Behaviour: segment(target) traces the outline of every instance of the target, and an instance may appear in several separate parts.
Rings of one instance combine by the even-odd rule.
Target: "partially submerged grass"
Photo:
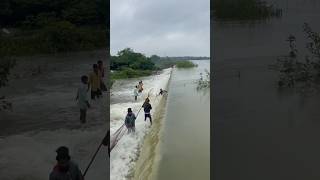
[[[197,65],[190,61],[177,61],[176,64],[177,68],[192,68],[197,66]]]

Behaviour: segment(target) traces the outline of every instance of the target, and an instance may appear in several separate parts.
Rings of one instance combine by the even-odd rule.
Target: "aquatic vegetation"
[[[205,76],[204,78],[202,73],[200,73],[200,78],[197,82],[197,90],[205,89],[210,88],[210,72],[207,70],[205,70]]]
[[[0,88],[6,86],[9,80],[8,81],[8,77],[10,74],[10,70],[14,67],[16,62],[15,59],[10,58],[6,57],[2,57],[1,59],[0,57]],[[6,101],[5,96],[0,96],[0,111],[3,110],[7,109],[11,109],[12,108],[12,104],[10,102]]]
[[[216,19],[223,20],[249,20],[264,19],[272,17],[280,17],[282,14],[282,10],[278,8],[274,7],[275,6],[264,1],[258,0],[216,0],[214,1],[213,2],[213,14]]]
[[[299,55],[296,46],[296,38],[292,35],[289,36],[287,40],[289,42],[289,46],[290,50],[288,55],[283,57],[278,57],[273,69],[278,71],[279,75],[278,86],[281,87],[300,87],[304,92],[308,88],[317,88],[320,84],[320,38],[319,33],[312,31],[311,27],[306,23],[303,26],[303,30],[305,33],[308,41],[306,45],[308,52],[306,55]]]
[[[190,61],[177,61],[176,64],[177,68],[190,68],[197,67],[197,65]]]

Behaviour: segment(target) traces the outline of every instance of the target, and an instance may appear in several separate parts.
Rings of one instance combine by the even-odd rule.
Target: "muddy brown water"
[[[215,21],[213,25],[214,31],[214,59],[213,70],[214,74],[213,89],[213,110],[212,114],[213,126],[211,139],[213,152],[211,161],[213,170],[212,176],[218,180],[241,179],[253,180],[286,179],[320,179],[320,145],[317,141],[320,137],[320,94],[315,94],[306,98],[293,90],[277,90],[277,73],[268,69],[268,65],[275,62],[277,56],[287,54],[288,46],[285,40],[291,33],[297,37],[298,48],[300,53],[304,53],[305,41],[305,36],[302,31],[302,24],[307,21],[315,31],[319,32],[320,2],[313,0],[278,0],[277,4],[285,10],[282,18],[249,25],[238,22],[219,23]]]

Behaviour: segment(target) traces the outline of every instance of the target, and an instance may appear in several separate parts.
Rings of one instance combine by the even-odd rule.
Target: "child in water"
[[[88,77],[84,75],[84,76],[81,77],[81,84],[79,88],[78,89],[77,93],[76,100],[78,100],[78,104],[80,109],[80,121],[81,123],[85,123],[86,121],[86,116],[87,108],[91,107],[90,106],[89,101],[88,103],[87,92]]]

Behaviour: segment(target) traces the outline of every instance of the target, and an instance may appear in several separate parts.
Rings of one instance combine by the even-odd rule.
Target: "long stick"
[[[87,172],[94,160],[96,156],[103,144],[103,140],[98,147],[92,158],[85,171],[84,170],[83,178],[85,176]],[[106,135],[107,137],[107,134]]]

